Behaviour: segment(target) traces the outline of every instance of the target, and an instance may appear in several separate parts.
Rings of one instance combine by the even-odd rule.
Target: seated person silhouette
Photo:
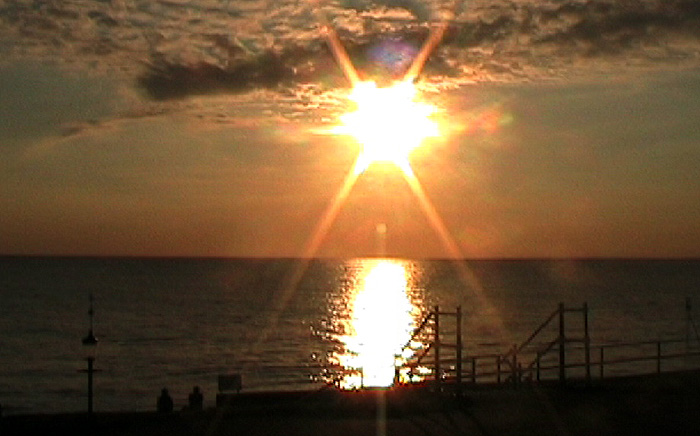
[[[198,411],[203,409],[203,395],[199,387],[200,386],[195,386],[192,391],[189,395],[188,399],[189,403],[189,409]]]
[[[169,413],[173,411],[173,402],[172,398],[169,394],[167,388],[162,388],[161,394],[158,398],[157,403],[157,411],[160,413]]]

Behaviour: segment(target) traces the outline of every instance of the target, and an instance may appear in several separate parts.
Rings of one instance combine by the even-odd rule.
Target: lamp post
[[[93,319],[94,315],[93,302],[93,296],[90,294],[90,308],[88,312],[90,321],[90,328],[87,336],[82,339],[82,343],[86,361],[87,361],[87,371],[86,369],[88,380],[87,379],[88,398],[88,416],[92,416],[93,412],[93,385],[94,363],[96,356],[98,340],[93,332]]]

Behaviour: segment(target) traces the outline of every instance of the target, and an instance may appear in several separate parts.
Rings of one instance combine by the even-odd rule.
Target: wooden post
[[[559,336],[558,340],[559,344],[559,381],[561,384],[565,384],[566,375],[565,364],[565,341],[566,343],[565,335],[564,304],[560,302],[558,311],[559,313]]]
[[[458,391],[461,393],[462,383],[462,317],[461,306],[457,306],[456,313],[456,355],[457,359],[456,366],[456,378]]]
[[[690,297],[685,297],[686,325],[686,353],[690,349],[690,345],[691,331],[693,323],[692,316],[692,303]]]
[[[588,312],[588,306],[586,301],[583,305],[584,327],[584,342],[585,356],[586,378],[586,383],[589,384],[591,383],[591,371],[590,348],[589,323]]]
[[[500,384],[501,382],[501,356],[496,356],[496,367],[497,383]]]
[[[541,378],[541,360],[542,354],[538,350],[536,358],[536,378],[537,382],[540,382]]]
[[[661,373],[661,341],[657,341],[657,366],[657,373]]]
[[[435,352],[435,380],[437,385],[439,386],[441,382],[441,378],[442,374],[441,368],[440,343],[440,317],[439,306],[436,305],[434,308],[434,338],[433,345]]]
[[[88,367],[87,371],[88,383],[88,416],[92,417],[93,413],[93,384],[94,362],[94,357],[87,358]]]
[[[599,365],[600,363],[600,379],[603,380],[604,378],[604,351],[605,347],[601,345],[600,350]]]
[[[477,358],[473,357],[471,359],[471,380],[472,384],[476,384],[476,370],[477,366],[476,359]]]
[[[512,348],[512,381],[514,386],[517,386],[519,383],[519,378],[520,376],[518,368],[517,349],[517,344],[514,344]]]

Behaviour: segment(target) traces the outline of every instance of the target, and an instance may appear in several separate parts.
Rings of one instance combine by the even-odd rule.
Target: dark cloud
[[[292,76],[293,72],[283,58],[272,53],[267,53],[247,62],[242,62],[227,68],[202,61],[194,64],[177,64],[163,60],[151,65],[148,72],[138,80],[150,97],[158,100],[164,100],[182,98],[192,94],[208,94],[218,92],[243,92],[255,88],[271,88]]]
[[[700,1],[681,0],[683,1],[667,1],[659,3],[622,2],[618,4],[606,3],[595,3],[586,8],[576,5],[564,4],[554,11],[549,13],[547,19],[552,20],[557,16],[567,16],[572,22],[570,26],[547,34],[537,39],[537,43],[550,43],[559,45],[567,49],[577,46],[582,48],[584,55],[607,54],[614,54],[633,48],[638,44],[658,42],[659,38],[671,33],[686,34],[691,37],[700,35]]]
[[[359,12],[371,11],[378,6],[383,6],[388,8],[405,10],[419,20],[429,20],[431,17],[431,7],[430,2],[415,0],[377,0],[373,1],[367,0],[343,0],[341,3],[343,7],[355,10]]]
[[[240,58],[229,65],[221,65],[202,61],[195,63],[180,63],[156,57],[150,64],[146,73],[139,78],[139,83],[151,98],[158,100],[180,99],[192,95],[202,95],[220,93],[240,93],[260,88],[271,89],[285,85],[290,86],[306,83],[323,83],[330,87],[345,87],[349,84],[323,40],[311,48],[289,47],[282,53],[269,52],[241,59],[241,53],[220,37],[213,37],[218,45],[224,45]],[[428,36],[428,28],[415,28],[400,34],[376,35],[364,35],[362,40],[346,44],[346,49],[362,77],[380,82],[399,78],[407,69],[409,64],[402,61],[400,69],[395,69],[373,58],[374,48],[385,42],[401,43],[418,50]],[[456,75],[456,71],[442,58],[436,54],[425,67],[426,74]]]
[[[626,47],[635,42],[658,40],[670,33],[686,34],[690,37],[698,37],[700,33],[700,0],[666,0],[654,2],[626,1],[575,1],[537,4],[528,2],[514,3],[509,8],[491,9],[482,17],[477,15],[472,20],[458,21],[452,42],[460,46],[477,46],[525,37],[536,44],[554,44],[570,50],[579,43],[606,45],[608,50]]]
[[[650,68],[696,68],[700,59],[700,0],[627,1],[593,0],[544,1],[514,0],[507,2],[476,3],[457,16],[440,48],[441,55],[453,65],[460,67],[464,75],[455,82],[492,80],[501,81],[549,79],[613,71],[617,74],[633,73]]]
[[[87,15],[88,17],[98,24],[109,27],[113,27],[118,25],[118,21],[113,18],[108,14],[101,11],[97,11],[93,10],[88,12]]]
[[[453,25],[447,35],[444,42],[446,44],[464,47],[476,47],[487,43],[491,43],[509,38],[516,32],[520,25],[512,16],[502,15],[492,21],[479,20],[472,22],[463,22]]]

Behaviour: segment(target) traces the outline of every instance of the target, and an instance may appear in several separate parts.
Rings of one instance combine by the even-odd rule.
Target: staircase
[[[441,311],[439,306],[435,306],[433,310],[427,314],[404,346],[401,355],[396,357],[399,361],[403,360],[403,364],[397,367],[398,382],[411,382],[432,380],[437,383],[450,382],[461,383],[463,371],[462,366],[464,360],[462,354],[462,317],[461,306],[458,306],[454,312]]]
[[[397,367],[397,381],[406,383],[431,381],[439,385],[443,383],[455,383],[460,386],[464,381],[475,383],[484,379],[500,383],[505,379],[513,383],[519,383],[525,378],[539,380],[543,370],[558,369],[558,381],[565,384],[567,377],[567,368],[584,368],[586,382],[591,379],[590,341],[588,319],[588,306],[584,303],[581,307],[567,308],[562,304],[523,342],[515,345],[503,354],[465,356],[463,352],[462,333],[462,316],[461,305],[452,312],[442,311],[438,305],[427,314],[415,330],[397,360],[403,363]],[[566,327],[570,314],[581,315],[573,333]],[[569,363],[566,358],[575,350],[580,355],[583,350],[583,362]],[[552,332],[550,327],[558,322],[558,333],[554,338],[542,339],[547,334]],[[552,362],[552,354],[556,354],[556,361]],[[572,348],[571,344],[580,344]]]

